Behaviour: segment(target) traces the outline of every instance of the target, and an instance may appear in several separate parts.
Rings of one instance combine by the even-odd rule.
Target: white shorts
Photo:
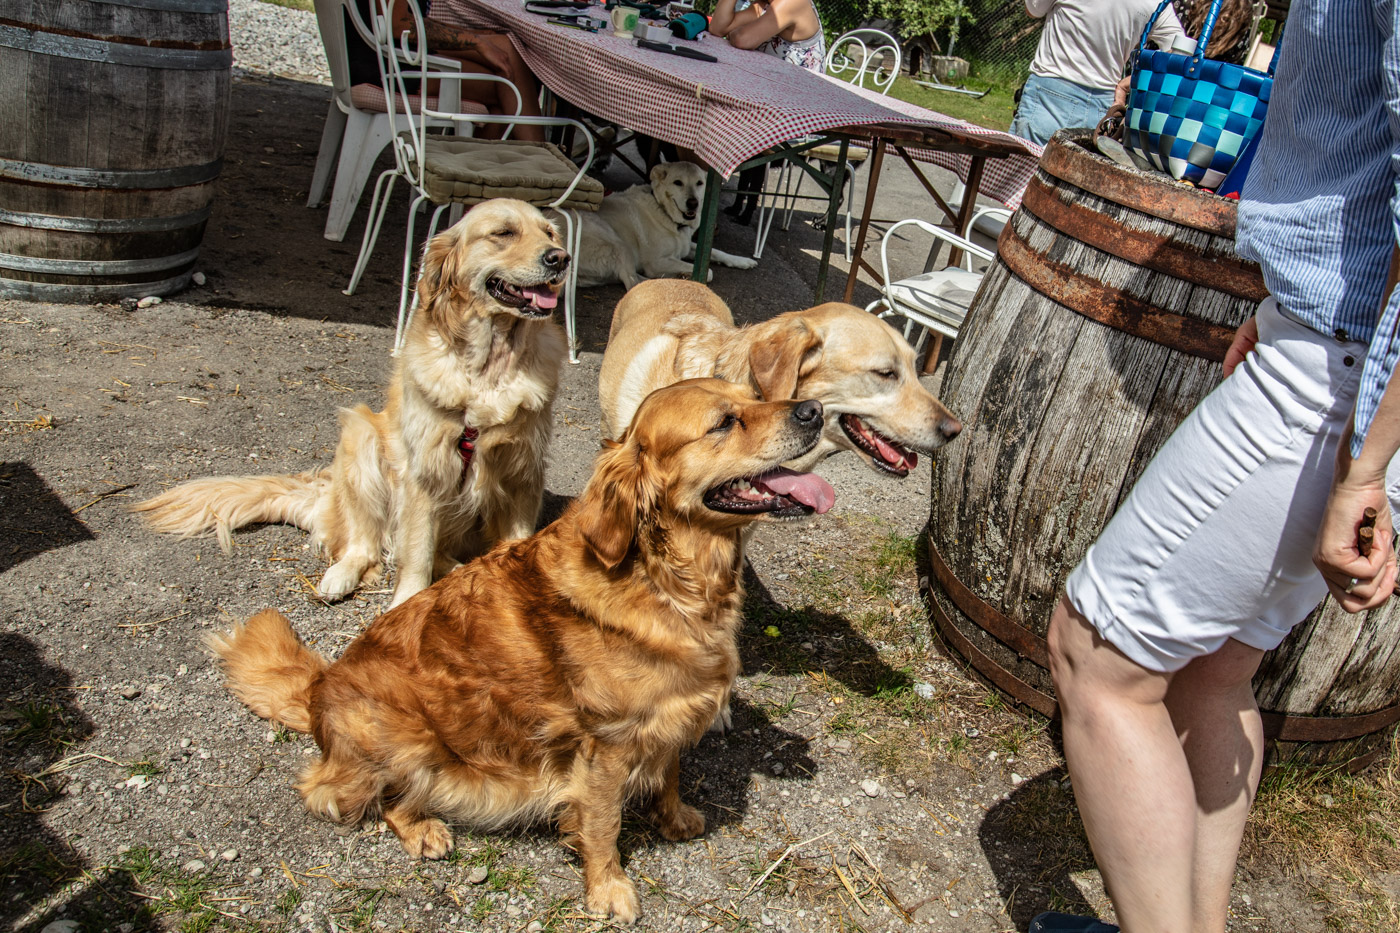
[[[1327,337],[1289,317],[1269,298],[1258,308],[1259,341],[1254,352],[1192,412],[1162,448],[1065,585],[1069,599],[1103,637],[1139,665],[1156,672],[1175,672],[1196,657],[1215,652],[1230,638],[1265,651],[1276,647],[1328,592],[1311,558],[1333,475],[1335,449],[1353,410],[1366,344]],[[1391,464],[1387,487],[1393,514],[1400,503],[1399,458]]]

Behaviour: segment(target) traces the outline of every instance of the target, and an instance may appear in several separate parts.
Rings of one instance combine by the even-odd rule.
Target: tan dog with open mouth
[[[627,799],[650,796],[649,814],[667,839],[684,840],[704,832],[705,818],[679,798],[679,753],[697,742],[724,702],[739,667],[736,639],[742,602],[742,529],[760,519],[793,517],[830,508],[835,494],[825,480],[779,466],[806,453],[821,437],[822,409],[818,401],[759,402],[746,387],[715,380],[695,380],[658,391],[645,400],[620,442],[607,441],[585,490],[557,521],[526,540],[504,544],[377,619],[333,664],[301,644],[283,615],[268,609],[211,645],[223,662],[230,689],[257,714],[314,735],[323,757],[305,769],[297,785],[311,813],[342,824],[380,813],[412,857],[441,858],[453,847],[444,816],[491,828],[554,817],[581,857],[588,910],[630,924],[640,909],[635,887],[622,871],[616,844]]]
[[[333,562],[318,585],[318,595],[333,601],[376,579],[387,555],[397,562],[393,606],[430,585],[432,580],[504,540],[523,537],[533,532],[543,496],[545,459],[552,433],[551,410],[566,349],[562,331],[550,318],[570,261],[553,226],[537,209],[521,201],[500,199],[476,205],[458,224],[431,240],[418,286],[420,306],[396,361],[385,410],[376,413],[364,404],[340,410],[340,439],[331,467],[292,475],[217,477],[186,482],[136,506],[155,530],[190,536],[215,531],[226,554],[231,550],[231,530],[255,523],[288,522],[308,531]]]
[[[760,324],[736,329],[729,307],[705,285],[683,281],[649,281],[629,291],[617,305],[601,367],[599,389],[604,431],[610,436],[627,424],[640,401],[652,390],[689,377],[712,376],[751,386],[765,399],[816,398],[828,413],[822,439],[812,450],[788,465],[804,471],[840,450],[852,450],[877,472],[903,478],[916,466],[919,452],[931,452],[956,436],[963,427],[956,417],[919,383],[914,351],[900,334],[881,319],[854,306],[837,303],[782,314]]]

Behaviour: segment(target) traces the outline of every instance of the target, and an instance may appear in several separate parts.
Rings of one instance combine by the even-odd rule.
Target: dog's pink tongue
[[[872,431],[868,436],[875,444],[883,459],[892,465],[898,465],[902,460],[906,463],[909,470],[913,470],[917,464],[917,454],[912,451],[904,451],[892,445],[876,433]]]
[[[557,306],[558,300],[558,295],[547,288],[536,286],[522,287],[522,293],[530,298],[533,304],[540,308],[551,309]]]
[[[809,473],[798,473],[782,467],[773,472],[762,476],[761,484],[776,494],[788,496],[809,507],[819,514],[823,514],[833,506],[835,501],[835,493],[833,487],[819,476]]]

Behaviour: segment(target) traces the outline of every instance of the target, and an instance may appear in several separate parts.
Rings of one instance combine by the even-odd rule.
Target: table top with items
[[[699,52],[713,61],[638,46],[636,38],[615,36],[611,24],[594,32],[551,21],[581,15],[605,19],[610,15],[601,5],[587,8],[528,6],[517,0],[437,0],[432,16],[445,22],[507,33],[539,80],[554,93],[583,110],[628,128],[692,150],[709,165],[726,177],[746,160],[780,142],[835,129],[860,138],[894,138],[915,149],[919,158],[944,165],[965,177],[973,153],[988,157],[981,191],[1015,207],[1041,153],[1036,145],[1009,134],[971,124],[802,69],[761,51],[740,49],[711,34],[692,40],[672,37],[668,44],[680,50]]]

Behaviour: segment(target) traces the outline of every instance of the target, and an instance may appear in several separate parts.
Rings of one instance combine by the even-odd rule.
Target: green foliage
[[[874,0],[871,7],[876,15],[896,21],[903,38],[913,38],[941,31],[947,28],[957,30],[955,22],[964,24],[976,21],[969,4],[963,0]]]

